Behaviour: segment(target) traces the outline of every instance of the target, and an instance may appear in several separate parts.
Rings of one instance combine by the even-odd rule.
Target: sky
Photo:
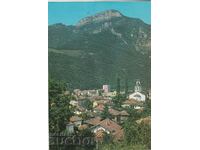
[[[151,24],[151,2],[145,1],[141,2],[49,2],[48,5],[48,23],[49,25],[57,23],[62,23],[68,25],[74,25],[81,19],[85,17],[93,15],[99,12],[111,9],[114,9],[119,11],[124,15],[130,17],[136,18],[140,18],[142,20],[146,23]]]

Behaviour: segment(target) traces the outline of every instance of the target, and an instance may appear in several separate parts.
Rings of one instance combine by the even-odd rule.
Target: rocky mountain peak
[[[113,18],[121,17],[123,16],[119,11],[115,10],[108,10],[98,13],[95,15],[84,18],[79,21],[76,26],[81,26],[91,23],[96,23],[109,20]]]

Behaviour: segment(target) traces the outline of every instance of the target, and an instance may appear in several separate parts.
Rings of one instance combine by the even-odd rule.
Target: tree
[[[117,95],[120,95],[120,79],[121,78],[117,77],[117,88],[116,89]]]
[[[121,108],[122,100],[124,98],[120,93],[120,79],[121,78],[117,77],[117,82],[116,95],[113,99],[113,101],[115,105],[115,107],[119,108],[120,106]]]
[[[127,108],[127,111],[129,115],[129,120],[127,121],[132,122],[133,122],[141,118],[142,116],[142,112],[137,111],[139,110],[134,109],[134,106],[129,107],[131,108]]]
[[[143,123],[143,122],[139,124],[134,121],[135,122],[130,121],[126,121],[124,125],[125,139],[125,140],[127,143],[128,144],[141,145],[145,145],[146,149],[150,149],[151,147],[151,126],[148,124]]]
[[[85,99],[87,100],[83,101],[83,104],[82,104],[84,108],[86,108],[88,110],[92,110],[93,108],[93,104],[89,99]]]
[[[80,131],[79,132],[79,136],[86,137],[94,137],[94,132],[93,134],[89,128],[85,128],[87,129],[84,129]]]
[[[57,81],[53,79],[49,79],[49,84],[48,85],[49,89],[48,90],[49,94],[49,98],[51,99],[57,97],[58,95],[63,93],[66,89],[64,85],[65,85],[64,82],[60,81]]]
[[[144,104],[144,113],[143,111],[144,116],[151,116],[151,101],[149,97],[148,96]]]
[[[126,76],[125,78],[125,95],[126,99],[128,95],[128,80]]]
[[[73,115],[71,107],[69,103],[70,101],[70,96],[67,96],[63,94],[63,92],[65,89],[63,85],[64,85],[63,83],[53,80],[49,80],[49,130],[51,133],[55,132],[59,133],[64,131],[66,129],[66,125],[69,120],[69,118]]]
[[[117,96],[113,97],[114,107],[116,108],[120,108],[122,104],[123,98],[124,100],[124,95],[118,94],[120,95],[115,95]]]
[[[107,104],[106,103],[103,111],[101,115],[101,116],[103,119],[110,118],[111,118],[111,116],[109,112],[109,109]]]

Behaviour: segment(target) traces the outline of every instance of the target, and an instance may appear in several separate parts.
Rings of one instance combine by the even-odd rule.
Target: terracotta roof
[[[89,120],[85,121],[87,123],[92,125],[96,125],[100,123],[102,119],[101,117],[97,117],[93,118]]]
[[[111,132],[112,134],[112,132],[116,132],[116,131],[121,129],[122,127],[113,121],[109,119],[106,119],[102,121],[97,125],[99,125],[105,128]]]
[[[109,119],[104,119],[106,120],[102,120],[98,125],[95,126],[100,126],[104,128],[109,131],[112,136],[113,136],[114,140],[119,140],[123,139],[124,135],[124,133],[122,127],[115,122]],[[96,132],[96,137],[97,137],[101,138],[105,132],[100,130],[100,132]]]
[[[120,111],[110,108],[109,111],[110,114],[115,116],[120,115]]]
[[[112,108],[110,108],[109,111],[110,114],[116,116],[120,115],[124,116],[128,116],[129,115],[125,110],[123,111],[119,111]]]
[[[125,116],[129,116],[129,114],[124,110],[125,111],[121,111],[120,114],[120,115]]]
[[[123,102],[123,104],[126,104],[133,105],[138,103],[139,102],[133,99],[130,99]]]
[[[102,104],[100,104],[96,107],[95,108],[96,110],[103,111],[104,109],[104,105]]]
[[[73,116],[70,118],[70,122],[82,121],[81,120],[83,119],[77,116]]]

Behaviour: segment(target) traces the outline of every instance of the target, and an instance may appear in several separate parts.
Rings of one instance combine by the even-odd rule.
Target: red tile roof
[[[96,125],[100,123],[102,119],[101,117],[97,117],[93,118],[89,120],[85,121],[87,123],[92,125]]]
[[[109,111],[110,114],[116,116],[120,115],[120,111],[110,108]]]
[[[109,119],[106,119],[102,121],[97,125],[99,125],[105,128],[111,132],[112,134],[112,132],[116,132],[116,131],[121,129],[122,127],[113,121]]]
[[[112,108],[110,108],[109,111],[110,114],[116,116],[120,115],[123,116],[128,116],[129,115],[125,110],[121,111],[116,110]]]
[[[112,136],[113,136],[115,140],[119,140],[123,139],[124,135],[124,133],[122,127],[115,122],[109,119],[104,119],[106,120],[101,121],[98,125],[108,130],[108,132],[109,130]]]
[[[103,104],[99,104],[95,109],[101,111],[105,110],[104,109],[104,105]]]

